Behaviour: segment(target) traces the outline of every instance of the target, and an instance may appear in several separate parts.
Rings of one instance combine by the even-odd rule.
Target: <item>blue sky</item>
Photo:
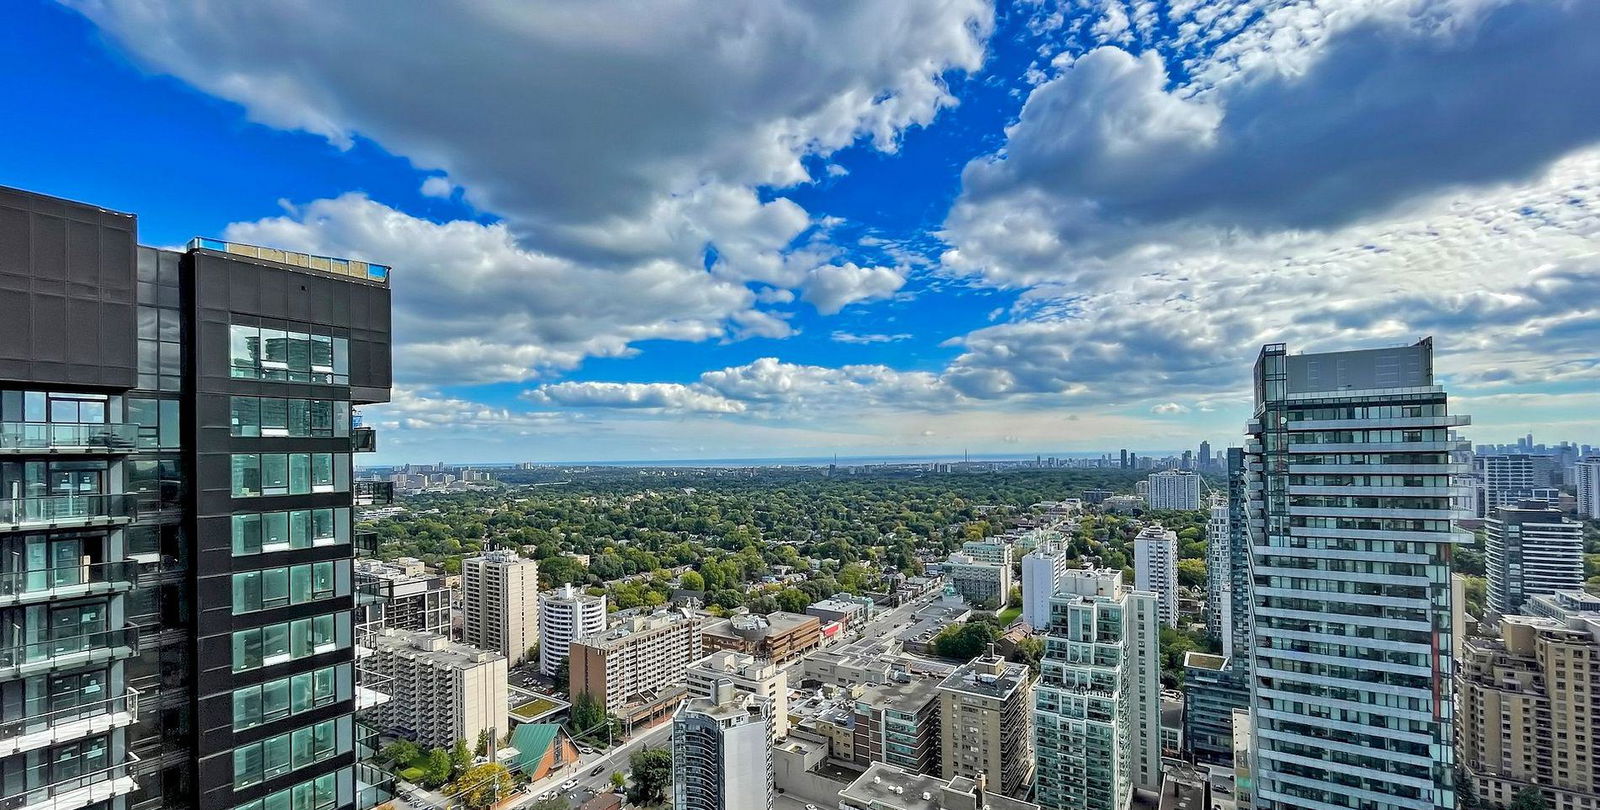
[[[689,0],[429,5],[397,16],[382,2],[209,4],[156,0],[19,0],[0,35],[6,109],[28,111],[0,127],[0,182],[138,213],[143,243],[172,246],[199,234],[379,261],[395,266],[396,400],[366,414],[386,429],[380,460],[486,461],[1074,451],[1224,446],[1243,426],[1249,363],[1263,341],[1313,350],[1391,344],[1435,334],[1441,375],[1475,422],[1468,438],[1499,442],[1524,433],[1600,444],[1600,259],[1596,258],[1600,56],[1586,39],[1600,22],[1595,3],[1474,0],[1343,2],[1052,0],[862,0],[848,5],[750,0],[720,4],[714,17]]]

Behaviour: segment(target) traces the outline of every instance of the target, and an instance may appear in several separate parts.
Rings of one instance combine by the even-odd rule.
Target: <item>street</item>
[[[509,806],[522,807],[554,791],[561,790],[559,794],[566,799],[569,807],[576,807],[596,795],[614,789],[609,776],[614,770],[626,773],[629,754],[642,747],[665,748],[670,745],[671,722],[665,722],[608,751],[583,757],[578,768],[570,768],[530,786],[525,797]],[[574,787],[563,789],[563,785],[573,780],[578,781]]]

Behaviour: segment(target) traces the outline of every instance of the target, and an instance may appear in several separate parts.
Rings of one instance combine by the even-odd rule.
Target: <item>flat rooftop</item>
[[[191,250],[202,249],[271,262],[333,275],[344,276],[387,286],[392,268],[388,266],[359,260],[311,254],[195,236],[186,246]]]
[[[995,660],[985,656],[959,667],[944,679],[939,688],[998,699],[1008,696],[1028,681],[1028,670],[1026,666],[1018,663],[999,661],[997,666]],[[991,667],[998,672],[989,672]]]

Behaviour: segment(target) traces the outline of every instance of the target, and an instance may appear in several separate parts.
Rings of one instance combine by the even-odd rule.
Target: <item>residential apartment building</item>
[[[942,776],[948,779],[964,777],[983,784],[1002,795],[1015,796],[1024,794],[1034,774],[1030,720],[1033,687],[1026,665],[1008,662],[991,649],[948,675],[939,686],[940,698]]]
[[[672,733],[673,785],[673,810],[738,810],[771,807],[775,792],[769,743],[772,739],[772,706],[764,699],[736,689],[730,680],[721,680],[713,687],[713,697],[686,699],[673,718]]]
[[[373,433],[351,428],[351,405],[389,399],[388,267],[199,239],[180,251],[138,246],[136,216],[21,191],[0,188],[0,543],[6,544],[0,649],[0,770],[2,802],[11,807],[256,808],[298,792],[334,809],[358,803],[350,570],[353,556],[351,453],[370,444]],[[278,760],[291,737],[308,741],[299,758]],[[289,698],[289,685],[311,686]]]
[[[702,630],[704,647],[709,651],[730,650],[767,659],[780,665],[785,664],[817,648],[821,643],[821,621],[819,617],[782,611],[775,611],[767,615],[743,614],[705,624]]]
[[[373,651],[362,664],[385,679],[388,700],[370,710],[371,721],[385,733],[409,739],[424,747],[448,748],[461,739],[473,747],[485,730],[495,740],[508,733],[508,661],[503,655],[450,641],[446,635],[398,630],[385,630],[373,639]]]
[[[1485,571],[1488,580],[1487,607],[1492,616],[1523,613],[1523,606],[1531,596],[1581,589],[1584,581],[1584,545],[1582,524],[1569,520],[1557,509],[1542,501],[1522,501],[1501,506],[1493,511],[1485,523],[1487,537]]]
[[[1227,496],[1222,493],[1214,493],[1209,500],[1206,530],[1206,568],[1207,572],[1205,617],[1208,635],[1220,639],[1226,635],[1225,628],[1232,624],[1231,539],[1230,513]]]
[[[1021,559],[1022,579],[1021,583],[1023,603],[1022,618],[1028,625],[1036,629],[1046,626],[1048,622],[1050,599],[1054,596],[1061,581],[1070,569],[1071,561],[1066,549],[1060,543],[1048,542],[1038,546]]]
[[[951,554],[942,565],[942,573],[949,587],[972,605],[1002,608],[1009,597],[1012,581],[1012,565],[1011,548],[1003,543],[970,542],[965,544],[962,551]]]
[[[765,700],[771,705],[773,740],[783,739],[788,733],[788,694],[789,690],[787,670],[765,659],[732,651],[717,651],[695,662],[688,669],[686,675],[689,697],[714,698],[718,682],[727,681],[732,683],[735,690],[755,695]]]
[[[1574,466],[1574,481],[1578,513],[1581,519],[1600,520],[1600,456],[1591,456],[1578,461]]]
[[[1560,495],[1554,476],[1557,471],[1554,456],[1524,454],[1477,455],[1473,461],[1474,471],[1481,482],[1482,489],[1480,518],[1491,516],[1500,506],[1513,505],[1526,500],[1544,500],[1554,506],[1558,504]]]
[[[470,645],[503,653],[513,668],[522,664],[538,639],[539,627],[538,613],[539,607],[538,567],[536,561],[520,557],[515,550],[494,550],[462,561],[463,619],[463,641]]]
[[[666,705],[654,705],[671,687],[683,687],[689,666],[704,657],[699,619],[679,612],[661,611],[650,615],[631,617],[601,633],[580,638],[570,645],[569,694],[574,697],[586,693],[598,698],[608,711],[620,715],[624,707],[633,704],[654,706],[653,714],[665,711]]]
[[[1159,601],[1162,622],[1169,627],[1176,627],[1178,618],[1177,564],[1178,556],[1177,533],[1155,524],[1143,528],[1134,538],[1135,589],[1156,594]]]
[[[1444,810],[1455,807],[1452,703],[1454,640],[1449,565],[1453,546],[1472,538],[1454,527],[1450,478],[1461,470],[1451,460],[1451,430],[1469,421],[1449,413],[1446,392],[1433,381],[1432,342],[1428,339],[1404,348],[1291,355],[1283,344],[1265,345],[1255,367],[1255,407],[1248,453],[1253,586],[1253,802],[1258,810],[1327,810],[1356,807]]]
[[[1159,637],[1161,617],[1158,597],[1150,592],[1129,590],[1117,583],[1109,593],[1094,579],[1070,581],[1051,602],[1051,618],[1045,629],[1045,649],[1032,710],[1036,802],[1052,810],[1120,810],[1129,806],[1134,789],[1157,790],[1160,783],[1161,724]]]
[[[1162,510],[1197,510],[1202,507],[1200,475],[1190,470],[1167,470],[1151,474],[1147,479],[1147,500],[1151,509]]]
[[[942,772],[940,706],[940,679],[897,672],[889,682],[868,687],[856,698],[854,706],[856,764],[865,766],[875,762],[887,763],[912,773],[936,775]]]
[[[570,644],[578,638],[599,634],[605,630],[607,622],[607,604],[605,595],[590,595],[569,583],[540,595],[538,614],[539,628],[539,670],[547,676],[554,676],[562,662],[567,660]]]
[[[374,559],[359,560],[354,568],[356,590],[361,597],[358,601],[357,624],[375,623],[380,628],[439,634],[448,637],[452,635],[451,604],[452,589],[446,586],[444,576],[428,571],[422,562],[413,558],[401,558],[387,562]]]
[[[1459,759],[1468,783],[1457,787],[1461,793],[1471,792],[1480,801],[1507,807],[1521,790],[1538,789],[1551,810],[1593,810],[1600,807],[1600,763],[1594,746],[1600,732],[1600,613],[1577,609],[1585,606],[1556,594],[1538,599],[1554,609],[1557,618],[1508,616],[1501,621],[1499,639],[1468,638],[1463,644],[1457,686],[1460,730]]]

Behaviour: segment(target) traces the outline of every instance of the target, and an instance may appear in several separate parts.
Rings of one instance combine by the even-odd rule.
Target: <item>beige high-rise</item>
[[[1600,807],[1600,781],[1597,777],[1596,740],[1600,738],[1600,613],[1574,610],[1579,595],[1558,594],[1536,598],[1546,614],[1561,618],[1507,616],[1501,622],[1502,639],[1468,639],[1463,645],[1458,676],[1458,759],[1480,801],[1508,805],[1520,789],[1537,786],[1551,810],[1595,810]],[[1461,784],[1458,794],[1470,788]]]
[[[461,739],[474,746],[484,730],[497,739],[509,732],[507,670],[506,659],[499,654],[456,643],[439,634],[388,629],[372,638],[373,649],[363,666],[382,679],[388,699],[370,710],[370,722],[383,732],[408,738],[426,747],[449,747]]]
[[[498,550],[462,560],[462,584],[464,608],[463,641],[470,645],[503,653],[513,668],[527,659],[527,651],[538,641],[539,627],[538,617],[539,603],[538,570],[536,561],[522,558],[514,551]]]
[[[941,749],[943,776],[948,779],[962,777],[982,782],[991,790],[1009,796],[1019,795],[1026,790],[1034,769],[1030,708],[1034,689],[1025,665],[1008,662],[993,652],[992,646],[989,652],[958,668],[940,684]]]

